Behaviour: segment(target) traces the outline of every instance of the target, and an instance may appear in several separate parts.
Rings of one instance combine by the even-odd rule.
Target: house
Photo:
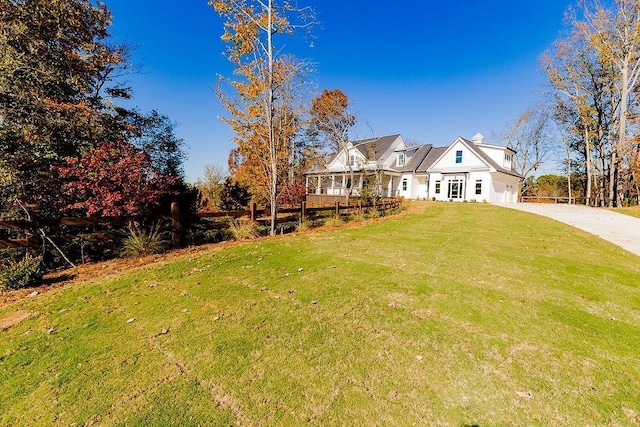
[[[522,178],[514,169],[513,156],[515,152],[510,148],[487,144],[482,134],[477,134],[470,140],[458,136],[448,147],[435,147],[431,144],[407,147],[401,135],[395,135],[350,142],[346,148],[332,157],[325,167],[312,169],[306,173],[307,194],[343,196],[351,187],[353,195],[358,195],[365,188],[374,188],[375,193],[381,197],[393,197],[398,196],[413,199],[427,199],[461,201],[486,201],[494,203],[517,203],[519,184]]]

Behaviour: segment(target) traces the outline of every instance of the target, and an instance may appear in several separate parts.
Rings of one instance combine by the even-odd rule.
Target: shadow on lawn
[[[40,285],[44,285],[48,286],[67,281],[74,279],[76,276],[72,274],[63,274],[58,276],[50,277],[46,277],[41,281]]]

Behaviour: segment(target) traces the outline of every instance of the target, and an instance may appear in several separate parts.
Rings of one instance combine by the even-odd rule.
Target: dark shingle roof
[[[415,151],[415,153],[411,157],[410,161],[406,163],[404,167],[400,167],[397,169],[401,172],[415,172],[417,168],[422,162],[425,157],[433,147],[429,144],[425,145],[422,145],[418,147],[413,147],[406,150],[406,152]]]
[[[387,136],[356,141],[351,142],[355,148],[359,150],[367,159],[376,161],[380,159],[382,155],[386,152],[400,135],[393,135]]]
[[[426,173],[427,169],[432,166],[435,161],[449,148],[447,147],[435,147],[430,150],[420,164],[415,171],[418,173]]]

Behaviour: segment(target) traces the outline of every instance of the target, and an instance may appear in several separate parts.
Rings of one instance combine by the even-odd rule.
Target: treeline
[[[167,210],[170,202],[176,199],[197,199],[195,191],[184,183],[182,165],[184,157],[182,140],[176,137],[173,124],[167,116],[156,111],[146,112],[122,106],[133,97],[133,89],[124,83],[124,76],[136,70],[131,61],[131,49],[125,44],[114,44],[108,33],[112,17],[105,4],[82,0],[63,0],[54,2],[28,1],[4,1],[0,9],[0,160],[0,212],[4,218],[26,218],[31,211],[42,217],[81,215],[139,215],[161,209]]]
[[[595,206],[619,206],[629,200],[638,198],[640,181],[640,141],[638,125],[640,62],[640,0],[616,0],[605,3],[591,1],[579,3],[579,8],[569,10],[567,17],[569,34],[556,42],[551,50],[544,55],[543,64],[551,86],[552,105],[549,114],[559,126],[566,153],[564,157],[569,177],[575,173],[584,178],[584,194],[588,204]]]

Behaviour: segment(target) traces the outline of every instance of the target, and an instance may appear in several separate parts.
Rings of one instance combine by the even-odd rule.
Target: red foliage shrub
[[[171,192],[171,187],[179,178],[164,176],[154,169],[151,157],[130,144],[122,142],[112,143],[102,143],[98,144],[79,158],[67,158],[68,166],[55,168],[64,182],[63,191],[77,200],[66,208],[86,211],[86,216],[110,216],[139,215],[148,213],[158,206],[160,199]]]

